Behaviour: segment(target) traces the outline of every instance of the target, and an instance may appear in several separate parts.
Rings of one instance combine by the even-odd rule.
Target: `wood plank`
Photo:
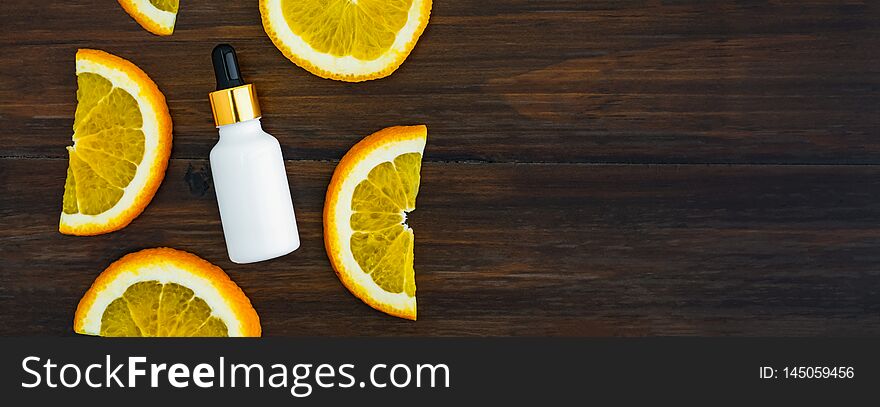
[[[581,165],[426,163],[418,206],[408,222],[415,229],[419,322],[401,321],[373,311],[346,292],[332,272],[323,249],[320,218],[324,192],[335,162],[287,162],[303,244],[293,255],[260,264],[236,265],[227,260],[208,168],[205,160],[173,160],[163,185],[147,211],[121,232],[95,237],[63,237],[56,230],[66,164],[63,159],[0,159],[0,310],[0,334],[71,334],[71,316],[79,298],[102,269],[123,254],[146,247],[170,246],[194,252],[224,268],[252,299],[269,335],[880,335],[880,314],[876,297],[880,279],[880,166],[807,166]]]
[[[356,140],[380,128],[398,124],[427,123],[432,136],[433,161],[664,163],[880,163],[880,142],[875,135],[880,123],[880,53],[880,7],[877,2],[817,0],[807,2],[629,1],[541,1],[509,0],[487,3],[458,0],[436,2],[429,28],[404,66],[390,78],[357,85],[319,79],[285,60],[263,33],[255,4],[241,1],[218,8],[214,2],[193,0],[184,5],[174,36],[161,39],[142,30],[118,6],[95,0],[55,3],[14,0],[4,3],[5,22],[0,28],[0,46],[7,57],[0,60],[0,114],[4,124],[0,145],[0,157],[64,158],[75,106],[74,54],[78,47],[97,47],[129,59],[147,71],[166,94],[175,124],[175,158],[204,159],[216,138],[206,94],[214,88],[208,55],[213,44],[228,41],[239,47],[245,75],[259,87],[267,130],[281,139],[287,159],[338,159]]]

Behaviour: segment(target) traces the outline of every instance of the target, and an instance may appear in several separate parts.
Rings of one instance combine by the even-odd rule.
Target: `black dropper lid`
[[[235,51],[233,47],[227,44],[220,44],[215,47],[212,52],[212,59],[217,85],[217,90],[221,90],[241,86],[245,84],[241,76]]]

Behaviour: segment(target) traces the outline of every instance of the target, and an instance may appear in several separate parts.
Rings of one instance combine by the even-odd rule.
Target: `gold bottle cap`
[[[214,91],[209,94],[215,125],[218,127],[261,117],[261,111],[257,99],[255,89],[252,84],[245,84],[245,85]]]

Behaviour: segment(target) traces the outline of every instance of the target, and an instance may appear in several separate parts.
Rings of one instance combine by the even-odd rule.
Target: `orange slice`
[[[260,8],[264,29],[277,48],[291,61],[312,73],[323,78],[352,82],[356,82],[386,77],[396,70],[409,55],[428,23],[433,0],[260,0]]]
[[[365,138],[350,149],[337,166],[328,188],[323,214],[325,247],[334,270],[344,285],[357,297],[374,308],[394,316],[416,320],[415,274],[413,264],[414,233],[405,222],[407,213],[414,210],[419,187],[421,162],[426,140],[427,128],[421,125],[386,128]]]
[[[154,34],[163,36],[167,36],[173,33],[179,6],[179,0],[118,0],[119,3],[129,15],[145,29]]]
[[[76,68],[78,84],[77,105],[74,122],[73,146],[68,147],[69,161],[59,228],[62,233],[77,235],[93,235],[111,232],[123,228],[142,212],[156,192],[164,176],[170,154],[172,139],[172,125],[165,99],[153,81],[138,67],[126,60],[99,50],[80,49],[76,56]]]
[[[258,315],[241,289],[218,267],[190,253],[169,248],[154,248],[126,255],[112,264],[101,273],[80,301],[74,317],[74,331],[81,334],[107,336],[261,336],[261,328]]]

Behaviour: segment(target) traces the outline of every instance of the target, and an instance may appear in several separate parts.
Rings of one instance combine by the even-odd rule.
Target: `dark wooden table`
[[[191,251],[224,268],[252,299],[268,335],[880,335],[880,16],[880,3],[868,1],[689,1],[565,0],[436,1],[428,28],[408,60],[389,78],[356,85],[320,79],[287,61],[262,31],[257,2],[184,0],[173,37],[159,38],[141,29],[114,1],[56,1],[4,0],[0,40],[0,335],[70,335],[75,304],[96,276],[113,260],[144,247],[168,246]],[[66,237],[57,232],[75,102],[74,54],[79,47],[102,49],[133,61],[152,76],[167,97],[175,128],[172,159],[164,182],[147,210],[124,231],[96,237]],[[347,292],[333,274],[322,245],[321,214],[325,189],[337,161],[358,139],[386,126],[424,123],[430,129],[417,208],[408,221],[415,231],[419,321],[403,321],[373,311]],[[292,255],[260,264],[234,265],[226,255],[207,158],[217,136],[206,95],[214,88],[209,52],[220,41],[237,46],[244,75],[259,88],[266,129],[283,144],[303,245]]]

